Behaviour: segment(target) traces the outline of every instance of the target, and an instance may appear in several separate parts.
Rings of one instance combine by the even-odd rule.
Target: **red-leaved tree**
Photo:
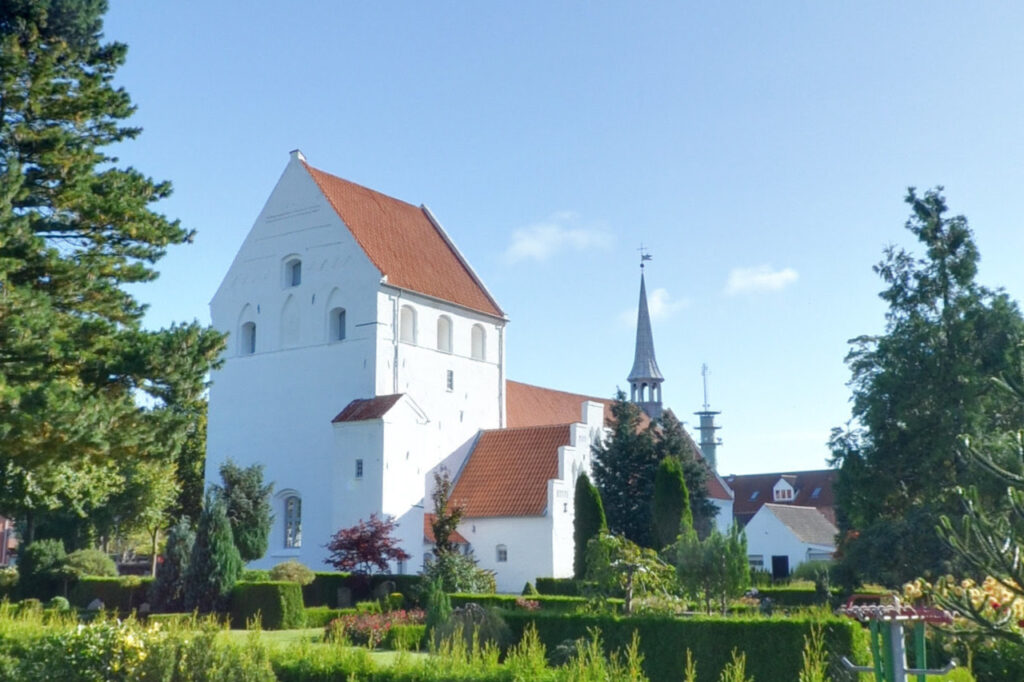
[[[394,533],[397,525],[392,517],[381,519],[374,512],[366,522],[362,520],[354,526],[337,531],[326,546],[332,555],[324,561],[338,570],[362,574],[372,574],[375,568],[380,571],[386,571],[390,561],[403,561],[409,559],[410,555],[398,546]]]

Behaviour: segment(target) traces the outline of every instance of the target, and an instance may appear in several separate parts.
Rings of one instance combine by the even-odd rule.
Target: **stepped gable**
[[[813,507],[822,513],[833,525],[836,521],[833,487],[838,472],[833,469],[794,472],[786,472],[727,476],[725,480],[734,492],[734,504],[733,511],[735,519],[745,525],[765,503],[777,503],[772,496],[773,487],[783,477],[796,490],[792,500],[788,500],[781,506],[796,506]]]
[[[558,477],[558,448],[570,443],[570,424],[499,429],[482,431],[457,480],[451,494],[452,503],[464,506],[465,518],[541,516],[545,511],[547,503],[547,482]]]
[[[303,162],[304,166],[365,253],[391,285],[455,304],[496,317],[504,318],[504,313],[465,260],[425,207],[418,207],[332,175]]]

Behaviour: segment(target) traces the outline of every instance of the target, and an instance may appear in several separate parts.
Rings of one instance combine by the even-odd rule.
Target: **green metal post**
[[[925,623],[919,620],[915,625],[914,635],[915,639],[916,667],[919,669],[927,669],[925,629]],[[926,682],[926,674],[920,674],[916,676],[918,682]]]
[[[882,622],[882,640],[884,671],[884,678],[885,682],[895,682],[895,662],[893,657],[892,644],[892,629],[889,622]]]
[[[875,678],[876,682],[886,682],[885,674],[883,669],[882,654],[880,644],[881,634],[879,628],[879,621],[869,620],[870,645],[873,665],[875,672]]]

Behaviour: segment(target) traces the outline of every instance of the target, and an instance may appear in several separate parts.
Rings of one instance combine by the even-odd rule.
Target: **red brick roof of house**
[[[499,429],[482,431],[459,476],[450,497],[453,504],[463,505],[466,518],[539,516],[543,514],[547,505],[547,481],[558,476],[558,448],[570,443],[570,424],[554,425]]]
[[[603,404],[605,424],[610,424],[612,400],[555,390],[509,380],[506,383],[506,423],[509,428],[563,424],[580,422],[582,418],[582,403],[587,400]]]
[[[435,519],[435,514],[429,513],[424,513],[424,541],[431,544],[436,542],[432,526]],[[457,544],[468,545],[469,541],[456,530],[452,532],[450,539]]]
[[[736,519],[745,525],[765,503],[776,503],[794,506],[814,507],[820,511],[830,523],[836,524],[833,487],[838,472],[834,469],[742,475],[731,475],[724,478],[735,494],[733,512]],[[772,494],[773,488],[780,478],[784,478],[795,490],[794,498],[783,503],[773,499]]]
[[[352,401],[336,416],[332,419],[332,423],[353,422],[380,419],[402,398],[403,394],[392,394],[366,399],[357,399]]]
[[[504,318],[503,311],[425,208],[418,207],[324,172],[303,162],[304,166],[365,253],[391,285],[419,293],[497,317]]]

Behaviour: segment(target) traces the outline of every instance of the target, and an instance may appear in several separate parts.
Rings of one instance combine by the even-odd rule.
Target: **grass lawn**
[[[294,644],[307,643],[322,644],[326,646],[333,646],[322,643],[324,628],[306,628],[301,629],[261,631],[259,636],[262,642],[273,648],[283,648]],[[389,666],[397,656],[397,652],[386,650],[376,650],[369,653],[376,663]],[[234,629],[223,631],[222,636],[236,643],[244,643],[250,635],[250,631]],[[408,655],[416,658],[430,656],[426,653],[416,652],[409,652]]]

